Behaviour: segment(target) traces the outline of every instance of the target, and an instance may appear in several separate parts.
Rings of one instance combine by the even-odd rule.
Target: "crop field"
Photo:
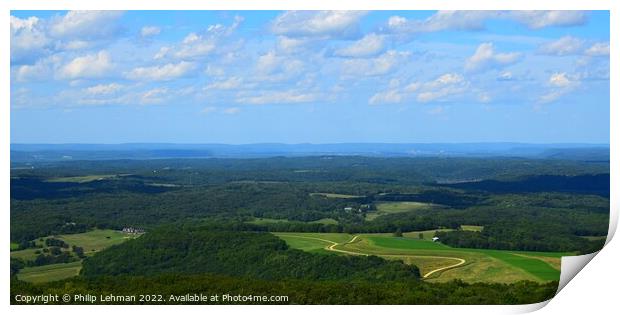
[[[55,238],[63,240],[69,244],[78,246],[84,248],[84,252],[87,254],[99,251],[110,246],[122,243],[124,241],[133,237],[119,231],[113,230],[109,230],[97,229],[89,232],[76,234],[68,234],[55,236]]]
[[[608,237],[606,236],[582,236],[582,237],[591,241],[602,240],[604,240]]]
[[[121,243],[131,237],[119,231],[111,230],[102,230],[99,229],[88,232],[75,234],[51,235],[34,241],[39,246],[43,246],[40,248],[31,248],[11,251],[10,256],[13,258],[18,258],[24,260],[34,260],[41,250],[45,247],[43,239],[50,238],[54,238],[63,240],[70,245],[74,245],[83,248],[85,254],[90,255],[94,254],[94,253],[110,246]]]
[[[106,174],[108,175],[91,175],[81,176],[63,177],[59,177],[51,178],[46,181],[51,182],[58,182],[79,183],[86,183],[99,180],[109,179],[113,179],[117,177],[119,175],[110,174]]]
[[[73,277],[78,275],[81,268],[81,261],[76,261],[76,262],[56,264],[33,267],[27,267],[21,270],[17,275],[18,279],[24,281],[35,283],[49,282]]]
[[[30,248],[22,250],[11,251],[10,256],[25,261],[33,261],[43,250],[46,247],[41,239],[52,238],[61,239],[71,246],[73,245],[84,248],[84,253],[88,256],[94,255],[97,252],[114,245],[119,244],[129,239],[137,237],[128,235],[116,230],[108,230],[98,229],[92,231],[76,234],[53,235],[35,240],[36,244],[42,246],[41,248]],[[31,282],[46,282],[58,280],[74,276],[78,274],[81,267],[81,260],[76,262],[54,264],[32,267],[26,267],[18,272],[18,279]],[[70,248],[61,250],[65,251],[72,252]]]
[[[371,221],[375,219],[380,216],[390,214],[408,212],[414,211],[419,209],[433,207],[434,205],[429,203],[413,202],[376,202],[377,211],[373,212],[369,212],[366,216],[366,221]]]
[[[360,198],[365,196],[351,195],[344,194],[328,193],[312,193],[309,195],[314,196],[320,196],[328,198],[338,198],[345,199]]]
[[[41,249],[39,248],[30,248],[22,250],[12,251],[11,250],[10,257],[12,258],[16,258],[21,259],[26,261],[29,260],[34,260],[38,254],[37,252],[41,251]]]
[[[425,279],[430,282],[442,282],[458,279],[468,282],[493,282],[508,283],[524,280],[542,282],[559,280],[561,255],[571,255],[571,253],[509,251],[477,249],[455,248],[436,242],[429,241],[427,237],[435,230],[405,233],[404,237],[396,237],[385,234],[362,234],[356,235],[332,233],[273,233],[288,243],[290,247],[313,252],[334,252],[342,254],[356,254],[375,255],[388,259],[396,259],[418,266]],[[418,239],[419,232],[424,235],[425,239]]]
[[[313,223],[328,224],[328,225],[331,224],[335,225],[338,224],[338,221],[332,218],[324,218],[322,219],[321,219],[313,221],[309,221],[309,223]]]
[[[469,225],[461,225],[461,229],[465,231],[469,231],[480,232],[483,230],[483,226]]]
[[[261,218],[255,218],[252,220],[246,222],[259,225],[263,225],[276,223],[297,222],[302,222],[300,221],[293,221],[285,219],[281,219]],[[315,223],[322,224],[338,224],[338,221],[334,219],[330,218],[324,218],[317,220],[313,221],[309,221],[306,223],[311,224]]]
[[[272,233],[287,242],[290,247],[306,251],[328,253],[326,247],[334,244],[335,243],[344,243],[353,238],[353,235],[341,233],[295,233],[277,232],[279,233]]]
[[[422,234],[422,239],[425,240],[430,240],[434,237],[436,232],[446,232],[453,231],[453,229],[437,229],[435,230],[417,231],[413,232],[409,232],[403,233],[403,236],[407,238],[418,239],[419,239],[419,235]],[[380,234],[376,234],[379,235],[389,236],[392,234],[388,233],[384,233]]]

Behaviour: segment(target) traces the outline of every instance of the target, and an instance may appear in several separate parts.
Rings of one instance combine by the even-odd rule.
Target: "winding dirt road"
[[[430,271],[423,275],[424,279],[437,272],[458,267],[466,263],[466,260],[460,258],[440,256],[411,255],[401,254],[402,255],[380,254],[372,254],[373,255],[383,257],[407,257],[430,258],[449,259],[458,261],[458,263],[451,265],[435,269]],[[327,250],[353,255],[367,256],[372,255],[367,253],[355,252],[334,248],[339,245],[344,245],[352,243],[360,236],[356,234],[352,239],[345,243],[338,243],[333,241],[320,238],[295,235],[288,235],[286,236],[301,238],[317,240],[332,244],[324,248]]]

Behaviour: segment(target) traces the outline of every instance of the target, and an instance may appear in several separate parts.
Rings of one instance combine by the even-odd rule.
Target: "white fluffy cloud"
[[[192,32],[183,39],[182,44],[174,53],[175,56],[179,58],[189,58],[203,56],[207,55],[211,52],[216,48],[216,44],[214,40],[205,35],[199,35]]]
[[[164,65],[147,67],[138,67],[133,69],[124,75],[129,79],[143,81],[165,81],[175,79],[186,76],[196,68],[196,65],[190,62],[182,61],[178,63],[169,63]]]
[[[396,69],[406,63],[411,54],[410,52],[398,51],[390,50],[375,58],[361,59],[348,59],[343,62],[343,73],[348,75],[359,76],[375,76],[384,75],[394,71]]]
[[[303,73],[305,69],[305,64],[303,61],[287,56],[278,55],[275,51],[271,51],[262,55],[257,58],[255,70],[256,70],[256,76],[252,78],[257,81],[269,81],[274,82],[290,80],[297,77]]]
[[[393,16],[388,19],[386,31],[397,33],[417,33],[434,32],[446,30],[479,30],[484,28],[484,22],[489,18],[499,16],[499,12],[495,11],[439,11],[425,20],[410,20],[406,18],[398,16]]]
[[[580,85],[579,79],[564,72],[559,73],[553,73],[549,78],[547,83],[550,88],[547,92],[540,96],[538,102],[542,104],[555,102],[563,96],[571,92]]]
[[[105,51],[101,51],[95,54],[89,54],[75,58],[60,68],[58,74],[59,78],[69,79],[92,78],[107,76],[114,67],[109,53]]]
[[[401,87],[397,80],[392,80],[389,85],[389,88],[384,91],[378,92],[371,96],[368,102],[371,105],[390,103],[400,103],[413,97],[420,103],[435,102],[450,100],[453,97],[465,94],[468,90],[470,84],[462,75],[455,73],[446,73],[433,80],[425,82],[414,82]],[[489,99],[477,97],[478,101],[485,102]]]
[[[584,24],[587,20],[587,13],[583,11],[560,10],[562,11],[510,11],[510,17],[532,29],[537,29],[554,26],[575,26]]]
[[[49,17],[11,18],[11,77],[16,89],[26,87],[51,100],[63,87],[75,92],[72,103],[97,104],[154,104],[169,101],[222,100],[228,104],[259,104],[298,103],[333,100],[341,96],[365,95],[369,104],[469,101],[478,102],[497,101],[503,92],[493,89],[520,85],[521,91],[532,90],[518,96],[528,101],[540,97],[542,102],[555,100],[579,86],[579,81],[607,80],[609,76],[609,44],[604,33],[586,36],[598,29],[598,24],[574,30],[580,37],[565,36],[545,43],[539,28],[576,25],[585,21],[589,15],[583,12],[525,11],[439,11],[425,19],[411,19],[407,13],[392,17],[377,27],[376,15],[360,21],[366,12],[352,11],[324,11],[284,12],[267,24],[239,28],[244,18],[238,17],[221,23],[222,15],[212,25],[183,29],[183,33],[173,32],[154,41],[149,38],[171,27],[157,22],[120,26],[122,11],[72,11]],[[437,34],[412,43],[416,33],[450,31],[476,31],[453,43],[453,34]],[[189,84],[194,89],[181,96],[177,82]],[[46,88],[38,92],[33,80],[50,81]],[[508,50],[502,44],[515,38],[518,49]],[[552,58],[540,55],[580,55],[568,58]],[[493,29],[484,31],[487,22],[492,20]],[[217,114],[224,114],[225,107],[217,107]],[[382,87],[369,93],[369,87]],[[364,27],[366,34],[361,33],[360,22]],[[522,60],[524,64],[508,67]],[[404,82],[413,76],[417,81]],[[153,55],[156,60],[143,60]],[[265,37],[265,29],[273,33]],[[385,84],[395,76],[398,80]],[[515,82],[502,84],[498,80]],[[127,79],[141,82],[126,83]]]
[[[369,99],[368,103],[371,105],[381,104],[386,103],[400,103],[404,98],[406,96],[397,89],[392,89],[385,91],[376,93]]]
[[[167,57],[171,57],[179,59],[201,59],[214,53],[219,47],[224,39],[233,34],[234,32],[244,20],[241,16],[235,16],[231,25],[227,26],[220,24],[209,25],[205,31],[201,32],[192,32],[185,36],[183,40],[178,45],[172,46],[165,46],[161,47],[158,53],[154,57],[154,59],[161,59]]]
[[[156,26],[145,26],[141,28],[140,35],[143,37],[149,37],[159,35],[161,31],[161,28]]]
[[[299,91],[265,91],[252,95],[241,95],[235,99],[237,103],[248,104],[260,105],[265,104],[284,104],[303,103],[310,102],[314,101],[318,99],[318,95],[314,93],[305,92]]]
[[[289,11],[280,15],[273,21],[271,26],[272,32],[278,35],[285,35],[289,37],[312,37],[333,38],[350,38],[359,35],[359,20],[367,13],[363,11]]]
[[[40,20],[36,17],[31,17],[24,19],[22,19],[12,16],[10,17],[11,57],[11,61],[17,62],[34,58],[42,54],[44,49],[50,44],[50,40],[45,33],[44,29]]]
[[[35,64],[29,65],[24,65],[16,67],[14,72],[14,76],[17,82],[22,82],[33,81],[49,79],[53,76],[54,69],[58,67],[61,61],[60,57],[55,55],[37,60]]]
[[[68,50],[81,50],[92,47],[96,41],[104,39],[112,39],[122,32],[118,19],[122,16],[123,12],[119,11],[70,11],[63,15],[57,15],[47,19],[40,19],[36,17],[31,17],[23,19],[11,16],[11,61],[15,63],[32,62],[37,58],[47,55]]]
[[[504,53],[496,53],[492,43],[484,43],[479,45],[475,53],[466,61],[465,70],[471,72],[488,70],[495,67],[504,66],[516,63],[521,57],[521,53],[516,52]]]
[[[561,56],[579,53],[582,49],[583,45],[583,40],[570,36],[565,36],[557,40],[549,42],[543,45],[539,49],[539,51],[544,54]]]
[[[88,11],[69,11],[66,15],[55,17],[51,22],[50,33],[55,37],[60,38],[75,37],[73,38],[95,39],[104,38],[115,35],[120,31],[120,26],[115,22],[125,13],[121,11],[98,11],[90,10]]]
[[[143,93],[140,97],[140,103],[144,105],[157,104],[164,102],[167,99],[168,95],[168,90],[169,89],[160,87],[161,88],[155,88],[147,91]]]
[[[550,76],[549,80],[549,84],[555,87],[559,87],[564,88],[576,84],[576,81],[570,80],[566,73],[555,73]]]
[[[220,113],[228,115],[233,115],[237,114],[241,112],[241,109],[237,107],[233,107],[223,108],[221,109],[217,107],[213,106],[206,106],[201,112],[201,113],[206,115],[214,113]]]
[[[376,55],[384,50],[384,40],[383,36],[374,33],[370,33],[359,40],[346,47],[336,50],[335,55],[345,57],[367,57]]]
[[[231,108],[227,108],[222,111],[225,114],[230,115],[234,115],[239,113],[242,111],[237,107],[229,107]]]
[[[388,19],[384,31],[391,33],[412,34],[430,32],[436,32],[446,30],[479,30],[484,29],[486,21],[490,19],[499,19],[515,21],[532,29],[536,29],[553,26],[572,26],[584,24],[587,20],[587,16],[586,12],[580,11],[494,11],[488,10],[474,11],[461,10],[457,11],[439,11],[428,18],[423,20],[412,20],[399,16],[393,16]]]
[[[305,38],[290,38],[286,36],[278,36],[277,45],[278,51],[290,54],[299,52],[310,47],[314,47],[317,41]]]
[[[599,42],[601,43],[596,43],[594,44],[585,51],[585,54],[591,56],[608,56],[610,52],[610,47],[608,42]]]
[[[124,88],[124,86],[116,83],[112,83],[108,84],[101,84],[89,87],[84,89],[84,90],[87,94],[96,95],[106,95],[115,93]]]
[[[232,77],[225,80],[221,81],[214,82],[208,85],[203,89],[207,90],[229,90],[238,88],[242,85],[243,81],[242,78],[236,77]]]
[[[462,94],[468,90],[469,82],[465,80],[463,76],[453,73],[448,73],[443,75],[442,75],[433,81],[429,82],[423,84],[420,91],[417,96],[417,100],[420,102],[427,102],[444,100],[451,96]]]

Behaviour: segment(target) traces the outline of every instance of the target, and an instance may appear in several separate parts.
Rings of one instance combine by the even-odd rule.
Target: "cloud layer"
[[[69,106],[201,104],[199,112],[203,114],[244,114],[243,105],[351,104],[366,105],[396,104],[400,106],[457,103],[490,104],[496,102],[513,102],[547,104],[560,101],[572,93],[579,93],[585,85],[608,79],[610,47],[604,36],[571,35],[573,29],[587,26],[590,13],[579,11],[442,11],[427,13],[400,12],[386,15],[363,11],[297,11],[279,12],[267,21],[231,13],[187,23],[159,24],[157,20],[134,20],[129,16],[137,12],[107,11],[71,11],[46,17],[15,15],[10,19],[12,108],[56,106]],[[444,113],[446,107],[442,105],[427,112],[435,115]],[[519,90],[527,90],[529,94],[514,94]]]

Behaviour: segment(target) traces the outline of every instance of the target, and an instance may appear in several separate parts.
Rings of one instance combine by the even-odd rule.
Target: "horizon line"
[[[297,142],[293,143],[281,142],[260,142],[238,143],[199,142],[99,142],[101,143],[92,142],[10,142],[10,145],[229,145],[233,146],[254,145],[342,145],[355,144],[359,145],[368,144],[414,145],[436,144],[455,145],[478,144],[503,144],[526,145],[599,145],[610,146],[610,142],[530,142],[508,141],[483,141],[461,142],[377,142],[373,141],[371,142]]]

